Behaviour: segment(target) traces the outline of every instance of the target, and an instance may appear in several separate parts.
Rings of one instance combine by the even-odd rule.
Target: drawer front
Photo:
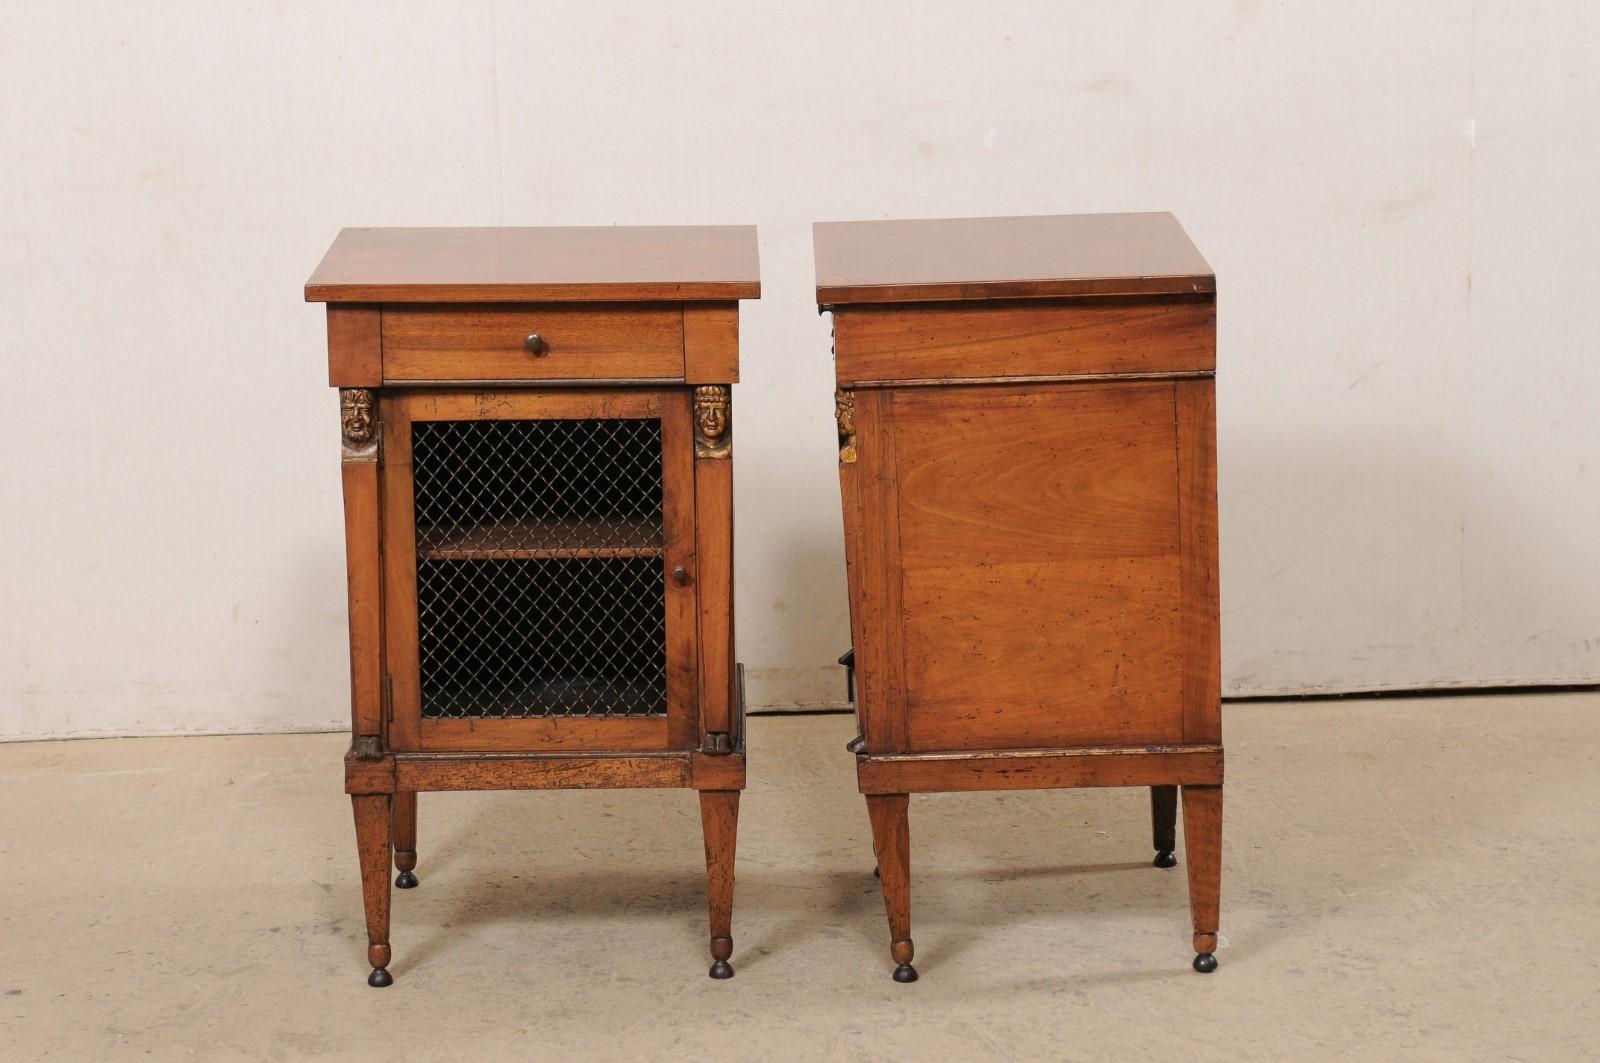
[[[684,377],[683,314],[679,304],[519,304],[500,306],[385,306],[382,313],[383,376],[386,383],[445,381],[594,380],[680,380]]]
[[[1207,301],[1098,300],[961,302],[838,307],[835,311],[836,375],[841,386],[901,381],[965,380],[1143,374],[1200,374],[1214,371],[1215,303]]]

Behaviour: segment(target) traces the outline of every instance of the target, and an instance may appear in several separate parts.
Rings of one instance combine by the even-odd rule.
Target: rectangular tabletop
[[[344,228],[306,285],[304,298],[311,302],[526,302],[549,301],[727,301],[760,297],[757,233],[753,226],[612,227]]]
[[[817,303],[824,306],[857,303],[1122,295],[1171,295],[1215,292],[1214,273],[1169,212],[815,223],[814,234]]]

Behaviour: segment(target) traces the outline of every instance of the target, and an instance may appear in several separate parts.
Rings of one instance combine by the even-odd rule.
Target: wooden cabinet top
[[[1214,274],[1171,213],[1137,213],[815,223],[814,236],[817,304],[827,306],[838,304],[1121,295],[1171,295],[1215,292]]]
[[[754,226],[658,226],[654,227],[432,228],[349,228],[342,230],[306,285],[305,298],[309,302],[725,301],[760,297],[757,233]]]

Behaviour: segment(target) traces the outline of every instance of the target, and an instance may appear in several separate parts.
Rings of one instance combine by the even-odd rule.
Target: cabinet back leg
[[[891,955],[897,965],[893,980],[905,983],[917,981],[918,975],[912,964],[914,946],[910,932],[909,847],[909,796],[905,794],[872,795],[866,797],[881,885],[891,932]]]
[[[394,850],[394,867],[399,872],[393,884],[398,888],[404,889],[415,888],[419,881],[413,872],[417,862],[416,845],[418,795],[414,792],[395,792],[392,802],[392,834]]]
[[[715,979],[732,978],[734,971],[729,962],[732,950],[731,925],[738,811],[740,791],[700,791],[699,796],[706,858],[710,929],[710,951],[714,961],[708,974]]]
[[[390,910],[390,881],[388,875],[391,858],[391,797],[387,794],[355,794],[352,799],[362,882],[365,917],[369,945],[368,958],[372,970],[367,983],[374,987],[389,986],[393,981],[387,969],[391,957],[389,938]]]
[[[1152,865],[1158,868],[1170,868],[1176,865],[1175,848],[1178,787],[1174,785],[1150,787],[1150,796],[1153,845],[1156,852]]]

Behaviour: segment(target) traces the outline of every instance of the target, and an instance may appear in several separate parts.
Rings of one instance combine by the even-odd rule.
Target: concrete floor
[[[1184,873],[1150,868],[1145,793],[1131,790],[928,796],[912,799],[914,924],[920,983],[895,985],[863,808],[843,744],[853,731],[846,716],[752,719],[752,782],[742,809],[733,981],[707,980],[703,867],[695,798],[684,792],[437,794],[421,798],[420,889],[395,893],[393,988],[369,990],[351,817],[339,785],[343,735],[81,741],[0,747],[0,1058],[31,1059],[782,1059],[1307,1059],[1570,1060],[1594,1058],[1600,799],[1600,696],[1555,696],[1230,706],[1222,967],[1208,978],[1191,973]]]

